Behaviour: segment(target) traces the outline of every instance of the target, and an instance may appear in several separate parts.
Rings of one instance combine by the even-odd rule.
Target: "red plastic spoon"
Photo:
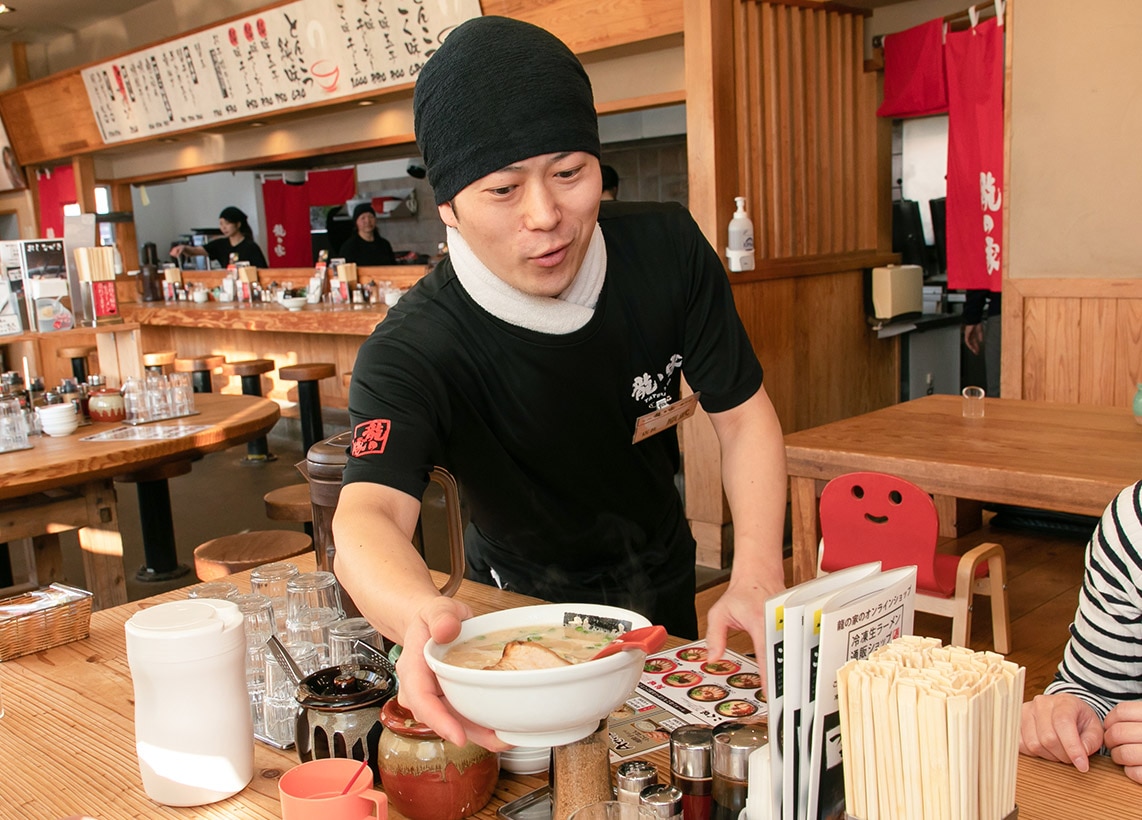
[[[601,649],[591,660],[600,659],[624,650],[642,650],[649,654],[656,652],[662,648],[667,638],[667,632],[664,626],[658,625],[639,628],[621,635]]]

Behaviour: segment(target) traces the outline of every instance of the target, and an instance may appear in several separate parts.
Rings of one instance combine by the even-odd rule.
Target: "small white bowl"
[[[301,297],[283,297],[279,300],[281,304],[289,310],[294,312],[302,310],[307,303],[307,298],[303,296]]]
[[[500,752],[500,764],[502,769],[509,772],[519,774],[538,774],[548,770],[550,765],[551,747],[513,747],[504,751]]]
[[[440,645],[430,640],[424,647],[425,660],[435,674],[446,699],[458,713],[477,724],[492,729],[500,739],[514,746],[535,747],[564,745],[582,739],[596,730],[600,721],[627,699],[640,679],[646,654],[640,650],[622,651],[605,658],[562,667],[530,670],[490,670],[459,667],[442,661],[451,644]],[[463,622],[456,643],[489,632],[518,627],[563,623],[564,613],[580,613],[630,621],[632,630],[651,624],[645,617],[629,610],[601,605],[572,603],[522,607],[478,616]]]

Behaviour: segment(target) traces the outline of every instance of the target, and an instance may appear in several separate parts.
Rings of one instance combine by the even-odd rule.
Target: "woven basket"
[[[85,638],[89,635],[93,593],[61,584],[53,584],[48,588],[0,600],[0,661],[5,661]]]

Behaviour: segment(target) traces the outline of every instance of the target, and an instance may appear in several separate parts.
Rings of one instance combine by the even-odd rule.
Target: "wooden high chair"
[[[819,554],[819,569],[828,572],[871,561],[880,561],[883,569],[917,565],[917,587],[916,610],[953,618],[951,644],[968,646],[974,593],[980,593],[991,597],[994,651],[1005,654],[1010,651],[1010,628],[1006,587],[1006,562],[1002,545],[984,542],[961,556],[937,553],[938,515],[931,497],[916,485],[895,476],[873,472],[855,472],[836,477],[825,486],[820,501],[821,544]]]

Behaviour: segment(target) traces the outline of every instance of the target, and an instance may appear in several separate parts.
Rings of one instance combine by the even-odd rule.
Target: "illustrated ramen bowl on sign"
[[[463,622],[458,639],[444,646],[431,640],[424,647],[426,662],[436,675],[445,698],[458,714],[477,724],[492,729],[502,741],[517,746],[535,747],[564,745],[582,739],[596,730],[600,721],[629,698],[640,678],[647,653],[640,650],[621,651],[604,658],[545,668],[513,669],[470,668],[443,660],[449,651],[478,637],[509,630],[519,630],[525,635],[534,628],[563,626],[565,614],[582,614],[591,622],[582,626],[589,639],[600,645],[610,639],[601,633],[591,634],[594,626],[610,621],[623,622],[625,631],[651,625],[647,619],[633,611],[596,604],[551,604],[516,608],[474,617]]]

